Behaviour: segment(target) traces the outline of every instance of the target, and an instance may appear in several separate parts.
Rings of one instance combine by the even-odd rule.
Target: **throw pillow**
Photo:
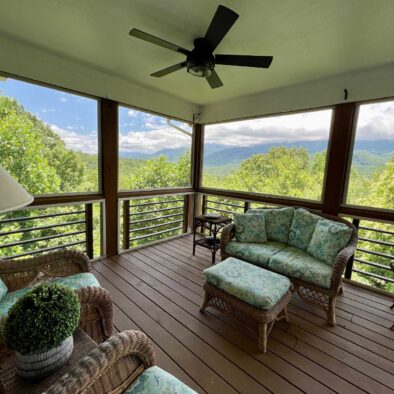
[[[295,210],[293,219],[291,225],[289,235],[288,243],[289,245],[303,250],[307,249],[310,242],[316,226],[318,222],[321,218],[317,215],[313,214],[308,211],[304,209],[300,208]]]
[[[0,301],[1,301],[3,297],[7,294],[8,289],[5,283],[0,279]]]
[[[236,241],[241,242],[253,243],[266,242],[267,238],[265,224],[265,219],[263,215],[243,214],[234,214],[235,233],[235,237]]]
[[[333,265],[336,255],[347,245],[352,233],[352,229],[343,223],[339,223],[324,219],[320,219],[317,224],[306,252],[318,259],[323,261],[330,265]]]
[[[267,238],[269,240],[287,243],[291,224],[294,212],[294,207],[283,207],[285,208],[262,209],[250,209],[247,214],[262,214],[265,218]]]

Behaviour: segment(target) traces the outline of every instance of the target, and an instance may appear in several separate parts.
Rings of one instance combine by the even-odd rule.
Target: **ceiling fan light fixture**
[[[200,63],[195,63],[191,61],[187,62],[187,72],[195,76],[200,77],[207,77],[211,75],[214,68],[214,63],[211,62],[202,64]]]

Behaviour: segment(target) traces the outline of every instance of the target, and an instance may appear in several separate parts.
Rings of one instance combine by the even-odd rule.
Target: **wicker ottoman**
[[[203,312],[208,305],[226,313],[230,313],[249,326],[253,323],[260,351],[266,353],[267,338],[275,322],[283,318],[288,322],[287,306],[291,299],[292,285],[288,278],[231,257],[224,261],[203,271],[204,281],[205,298],[200,311]]]

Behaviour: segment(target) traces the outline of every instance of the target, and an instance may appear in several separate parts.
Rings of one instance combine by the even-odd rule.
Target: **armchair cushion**
[[[238,242],[252,243],[255,242],[266,242],[267,240],[266,230],[265,223],[265,219],[263,215],[255,214],[257,215],[249,214],[234,214],[235,233],[235,237]]]
[[[48,282],[66,285],[76,290],[86,286],[101,287],[98,281],[93,274],[89,273],[79,273],[71,276],[54,278],[46,282]],[[0,317],[6,317],[10,308],[14,305],[16,301],[29,291],[32,287],[26,287],[19,290],[7,293],[0,302]]]
[[[274,255],[270,260],[269,265],[269,269],[282,274],[287,275],[324,288],[330,288],[333,268],[324,262],[319,260],[312,256],[311,256],[301,249],[290,246]]]
[[[145,369],[133,383],[130,387],[125,390],[123,394],[164,394],[168,393],[175,394],[197,394],[196,392],[187,386],[175,377],[157,366],[152,366],[152,367]]]
[[[235,258],[231,257],[222,262],[204,270],[203,275],[206,281],[218,288],[249,304],[262,309],[270,309],[275,306],[278,302],[285,294],[291,286],[289,279],[284,276],[278,274],[261,268]]]
[[[284,208],[262,209],[252,209],[248,210],[248,214],[254,214],[258,213],[264,215],[267,235],[268,240],[269,240],[287,243],[288,241],[290,228],[293,217],[294,211],[294,207],[286,207]]]
[[[0,302],[7,293],[8,289],[6,285],[1,279],[0,277]]]
[[[318,215],[315,215],[304,209],[300,208],[295,210],[293,219],[291,225],[289,235],[288,244],[291,246],[297,247],[303,250],[307,249],[313,235],[316,226],[320,218]]]
[[[331,266],[334,264],[335,258],[340,251],[345,248],[352,234],[352,229],[345,224],[331,221],[326,219],[320,219],[317,224],[308,247],[307,252],[316,258],[323,261]]]
[[[232,256],[245,260],[260,266],[267,268],[270,258],[281,250],[287,247],[286,244],[274,241],[268,241],[264,243],[246,243],[242,242],[230,241],[226,246],[225,252]]]

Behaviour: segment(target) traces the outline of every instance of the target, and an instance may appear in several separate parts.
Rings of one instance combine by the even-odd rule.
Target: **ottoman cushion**
[[[283,276],[252,265],[243,261],[230,257],[224,261],[203,271],[203,275],[206,281],[213,285],[247,303],[261,309],[269,309],[273,308],[289,289],[291,285],[289,279]]]

